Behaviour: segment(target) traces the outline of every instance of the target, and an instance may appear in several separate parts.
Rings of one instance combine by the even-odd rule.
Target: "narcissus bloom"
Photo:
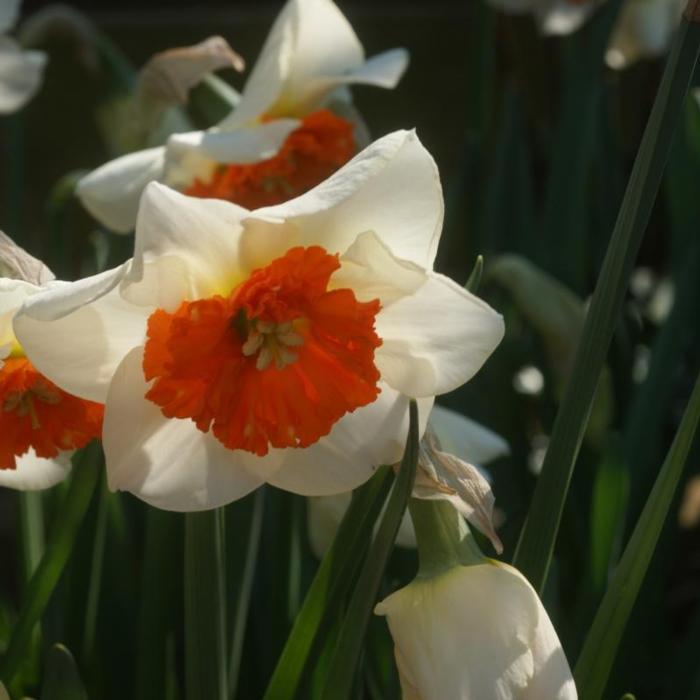
[[[417,397],[424,423],[435,395],[457,388],[477,371],[503,337],[503,320],[489,306],[432,269],[442,223],[443,204],[438,174],[433,160],[412,132],[396,132],[374,143],[321,185],[288,203],[251,212],[224,200],[190,198],[154,182],[144,192],[137,223],[134,258],[121,267],[75,283],[61,285],[28,302],[15,323],[18,335],[36,365],[64,389],[88,399],[106,402],[104,441],[109,483],[160,507],[178,510],[210,509],[244,495],[265,481],[307,496],[347,491],[368,479],[375,467],[400,460],[406,433],[408,397]]]
[[[395,654],[404,700],[576,700],[577,693],[568,663],[554,628],[538,596],[527,580],[513,567],[489,559],[479,564],[452,567],[434,576],[420,577],[376,605],[375,613],[386,616],[395,645]]]
[[[491,5],[505,12],[516,14],[532,13],[542,33],[554,35],[568,34],[578,29],[589,18],[592,13],[604,0],[489,0]]]
[[[215,127],[206,131],[172,135],[165,147],[157,147],[118,158],[92,172],[79,183],[78,194],[89,212],[116,232],[130,232],[134,227],[140,194],[147,183],[155,179],[192,196],[225,198],[249,209],[281,203],[311,189],[344,164],[359,150],[348,86],[357,82],[393,89],[409,62],[406,50],[395,49],[365,60],[364,50],[348,21],[331,0],[289,0],[274,24],[234,111]]]
[[[17,41],[6,34],[16,25],[22,0],[1,0],[0,5],[0,115],[15,112],[25,105],[34,95],[40,87],[44,68],[46,61],[46,56],[43,52],[32,50],[23,50]]]
[[[682,12],[687,3],[683,0],[624,0],[606,55],[606,62],[612,69],[622,69],[641,59],[659,56],[668,50],[673,35],[679,24]]]
[[[12,243],[4,234],[0,233],[0,274],[31,272],[34,282],[0,276],[0,485],[25,490],[47,488],[62,480],[71,468],[70,456],[73,450],[84,446],[91,440],[100,436],[103,412],[101,405],[72,396],[58,387],[39,372],[27,358],[13,331],[12,322],[22,303],[42,290],[40,284],[49,282],[53,277],[48,269]]]

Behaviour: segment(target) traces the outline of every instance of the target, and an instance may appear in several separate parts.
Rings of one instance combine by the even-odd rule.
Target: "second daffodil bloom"
[[[54,278],[49,269],[17,246],[6,236],[0,232],[0,332],[0,485],[23,490],[33,490],[47,488],[63,480],[70,470],[72,451],[86,445],[90,440],[100,437],[103,413],[101,405],[69,395],[41,374],[27,358],[13,331],[13,320],[24,301],[41,292],[44,286]]]
[[[104,445],[109,484],[166,509],[197,510],[218,506],[243,496],[265,481],[299,494],[318,495],[347,491],[367,480],[378,465],[399,461],[406,434],[408,397],[418,397],[424,423],[435,395],[457,388],[477,371],[503,337],[503,320],[488,305],[432,269],[442,223],[442,195],[436,166],[413,132],[395,132],[371,145],[325,182],[300,197],[280,205],[250,212],[228,201],[188,197],[154,182],[144,192],[137,223],[134,258],[122,267],[51,290],[27,303],[15,326],[33,361],[62,387],[88,399],[106,402]]]
[[[242,93],[240,104],[220,123],[209,130],[172,135],[166,145],[123,156],[100,167],[80,181],[76,192],[88,210],[110,229],[119,232],[133,231],[140,194],[147,183],[155,179],[191,196],[227,199],[250,209],[281,203],[311,189],[352,158],[359,151],[350,105],[349,85],[360,83],[393,89],[407,66],[408,54],[404,49],[393,49],[365,61],[364,50],[349,23],[331,0],[289,0],[275,22]]]
[[[569,665],[555,630],[537,594],[524,576],[514,567],[483,557],[457,510],[447,503],[432,503],[413,499],[410,506],[418,541],[420,568],[417,578],[405,587],[393,593],[375,607],[375,613],[385,616],[394,642],[403,700],[576,700],[577,693]]]

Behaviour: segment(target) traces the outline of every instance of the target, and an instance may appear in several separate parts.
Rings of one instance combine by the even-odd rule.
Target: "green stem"
[[[44,552],[44,522],[41,492],[20,492],[19,497],[22,540],[23,566],[24,581],[25,585],[29,582]]]
[[[415,528],[419,559],[418,578],[431,578],[457,566],[465,566],[484,563],[486,560],[468,526],[457,510],[449,502],[411,498],[409,505],[411,517]]]
[[[71,553],[80,526],[90,503],[100,472],[98,465],[101,449],[98,443],[93,442],[84,451],[74,469],[70,485],[51,530],[46,550],[29,584],[23,604],[6,653],[0,664],[0,678],[9,687],[20,668],[31,640],[32,630],[41,617],[55,587],[59,580]]]
[[[186,699],[191,700],[227,700],[226,633],[226,616],[224,574],[225,570],[223,532],[224,509],[186,514],[185,527],[185,640]]]
[[[619,317],[632,269],[658,190],[676,126],[700,50],[700,25],[683,19],[676,37],[633,169],[586,319],[570,379],[554,425],[547,453],[513,563],[530,579],[535,588],[541,592],[547,575],[569,485],[591,410],[598,382]]]

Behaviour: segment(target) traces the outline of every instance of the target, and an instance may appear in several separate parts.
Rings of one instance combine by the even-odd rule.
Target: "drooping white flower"
[[[514,14],[525,14],[532,13],[542,33],[552,35],[559,35],[568,34],[577,30],[605,0],[489,0],[491,5],[502,11]]]
[[[228,199],[251,209],[280,202],[309,190],[345,162],[356,152],[352,122],[325,109],[331,104],[347,104],[350,100],[349,86],[357,82],[392,89],[405,71],[408,59],[406,50],[393,49],[366,60],[362,46],[349,23],[331,0],[289,0],[275,22],[242,93],[241,101],[231,114],[210,130],[172,135],[165,146],[129,154],[103,165],[79,182],[77,193],[88,210],[111,230],[124,233],[133,230],[140,195],[147,183],[156,180],[191,195]]]
[[[458,481],[456,487],[444,483],[444,474],[440,471],[443,482],[439,482],[431,457],[431,451],[427,445],[423,445],[413,496],[431,499],[443,499],[458,505],[464,516],[470,515],[478,521],[477,527],[493,539],[497,552],[500,545],[494,532],[491,517],[493,499],[487,477],[471,465],[476,464],[482,467],[494,460],[509,453],[509,446],[503,438],[487,428],[450,409],[435,404],[430,415],[428,429],[444,452],[452,456],[463,478],[467,477],[472,489],[466,496]],[[316,556],[321,559],[332,542],[353,495],[349,492],[330,496],[320,496],[309,498],[307,504],[307,526],[310,545]],[[415,532],[408,510],[402,520],[395,541],[396,545],[405,548],[416,548]],[[480,518],[477,513],[482,514],[484,506],[488,510],[487,518]]]
[[[685,0],[624,0],[606,55],[606,62],[612,69],[622,69],[641,59],[659,56],[668,50],[672,37],[678,26],[682,12],[686,4]]]
[[[99,436],[102,418],[102,407],[68,395],[50,382],[35,369],[27,358],[13,331],[13,319],[25,300],[37,294],[53,280],[53,274],[43,263],[31,256],[0,231],[0,486],[24,490],[36,490],[50,487],[64,479],[71,467],[70,457],[74,448],[81,447],[91,439]]]
[[[14,112],[23,107],[37,92],[41,84],[44,69],[46,62],[46,55],[42,52],[34,50],[23,50],[18,42],[7,34],[16,24],[19,14],[21,0],[3,0],[0,4],[0,114],[6,114]]]
[[[345,492],[364,482],[378,465],[395,463],[401,458],[407,427],[407,397],[417,397],[424,425],[435,395],[456,389],[476,372],[503,337],[503,320],[489,306],[432,269],[442,224],[443,204],[437,167],[413,132],[396,132],[372,144],[333,176],[303,196],[280,205],[250,212],[229,202],[187,197],[154,182],[144,192],[137,222],[134,259],[119,268],[73,283],[60,284],[28,302],[14,324],[19,337],[36,366],[60,386],[84,398],[106,402],[104,444],[110,487],[129,491],[157,506],[177,510],[199,510],[218,506],[243,496],[265,481],[299,494],[318,495]]]
[[[568,663],[554,628],[537,594],[522,574],[511,566],[485,559],[484,563],[452,567],[436,575],[419,577],[378,604],[374,612],[386,616],[395,645],[395,654],[404,700],[576,700],[577,693]]]

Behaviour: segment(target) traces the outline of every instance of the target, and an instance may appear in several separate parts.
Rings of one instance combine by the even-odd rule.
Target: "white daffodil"
[[[129,491],[157,506],[175,510],[200,510],[222,505],[248,493],[264,482],[307,496],[349,491],[370,477],[375,466],[400,460],[406,435],[408,397],[417,397],[424,425],[435,395],[455,389],[476,372],[503,337],[503,320],[489,306],[432,269],[442,224],[443,200],[436,165],[413,132],[395,132],[371,145],[326,181],[303,196],[280,205],[250,212],[227,201],[187,197],[155,182],[144,193],[137,220],[134,258],[123,266],[71,284],[62,284],[29,301],[15,322],[18,337],[37,366],[63,388],[85,398],[107,403],[103,439],[110,487]]]
[[[349,23],[331,0],[289,0],[276,20],[243,91],[240,103],[222,122],[209,130],[172,135],[165,146],[136,152],[107,163],[85,177],[79,184],[77,194],[91,214],[112,230],[123,233],[133,231],[140,194],[153,179],[192,196],[227,199],[250,209],[276,204],[309,190],[346,162],[358,151],[352,120],[343,116],[351,99],[348,86],[357,82],[393,89],[409,62],[406,50],[393,49],[366,60],[363,48]]]
[[[0,231],[0,486],[24,490],[46,489],[64,479],[70,469],[72,451],[100,435],[103,410],[102,406],[68,395],[40,374],[26,357],[13,332],[13,319],[24,301],[38,293],[53,279],[52,273],[44,264],[27,254]]]
[[[498,9],[511,14],[523,14],[532,13],[542,33],[550,35],[563,35],[576,31],[589,18],[592,13],[605,0],[489,0],[490,4]]]
[[[674,33],[678,27],[682,12],[686,4],[685,0],[625,0],[615,27],[606,55],[606,62],[612,69],[623,69],[641,59],[659,56],[667,51]]]
[[[444,452],[455,456],[460,464],[476,464],[483,467],[492,461],[509,453],[509,446],[503,438],[487,428],[450,409],[435,404],[430,415],[429,429]],[[309,497],[307,504],[307,526],[309,540],[313,553],[321,559],[332,542],[353,495],[349,492],[330,496]],[[440,485],[437,489],[425,470],[426,466],[424,458],[419,465],[419,474],[413,497],[437,498],[464,503],[463,495],[456,489]],[[416,548],[416,536],[410,516],[407,511],[400,525],[395,542],[398,547]],[[480,528],[489,536],[494,536],[490,514]],[[487,480],[483,474],[476,478],[472,472],[472,484],[477,478],[479,484],[490,492]],[[421,457],[426,458],[426,445]],[[497,539],[493,542],[498,550],[499,544]]]
[[[21,108],[33,97],[40,87],[47,56],[42,52],[34,50],[23,50],[17,41],[6,34],[16,25],[22,0],[1,0],[0,5],[0,114],[6,114],[14,112]]]
[[[480,564],[454,566],[434,576],[420,577],[376,605],[375,612],[386,617],[395,645],[395,654],[404,700],[576,700],[577,693],[566,657],[548,615],[535,591],[523,575],[511,566],[490,560]]]

